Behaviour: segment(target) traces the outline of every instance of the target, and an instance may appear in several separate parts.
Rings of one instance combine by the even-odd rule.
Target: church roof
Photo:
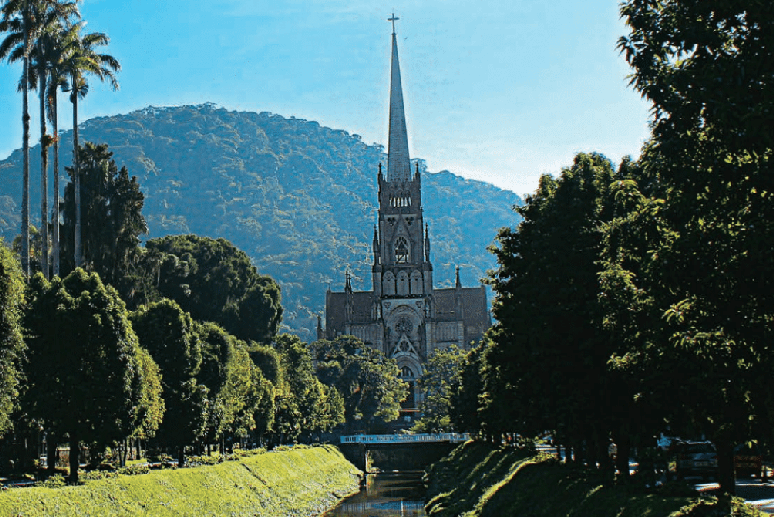
[[[456,288],[434,289],[433,294],[435,304],[435,313],[437,321],[458,321],[461,317],[466,325],[484,325],[486,329],[491,324],[486,297],[486,291],[481,287],[473,287],[469,288]],[[459,315],[457,303],[458,295],[463,309],[463,314]]]
[[[388,167],[387,180],[391,182],[408,182],[411,177],[411,172],[406,124],[402,91],[396,35],[393,31],[392,38],[392,49],[391,74],[389,124],[388,149]]]

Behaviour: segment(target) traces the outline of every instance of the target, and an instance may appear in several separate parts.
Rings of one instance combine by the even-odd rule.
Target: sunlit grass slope
[[[178,516],[243,515],[272,517],[314,515],[331,506],[339,496],[350,493],[358,487],[357,472],[335,447],[294,448],[294,449],[266,453],[210,466],[172,470],[151,471],[147,474],[89,481],[85,485],[59,488],[26,488],[6,490],[0,493],[0,515],[41,516],[110,516],[119,515]]]
[[[722,503],[711,497],[700,499],[696,496],[680,495],[649,491],[635,483],[623,487],[603,478],[596,472],[565,465],[545,456],[533,456],[516,449],[499,449],[483,444],[469,442],[457,448],[449,457],[433,465],[428,475],[429,482],[427,513],[434,517],[553,517],[557,516],[580,517],[688,517],[733,515],[738,516],[763,515],[738,500]],[[721,503],[732,508],[727,511],[720,510]]]

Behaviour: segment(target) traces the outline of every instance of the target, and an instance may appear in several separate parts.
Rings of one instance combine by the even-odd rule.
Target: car
[[[734,466],[737,479],[738,478],[762,477],[762,457],[756,445],[751,443],[743,443],[734,448]]]
[[[677,474],[681,478],[689,476],[714,477],[717,475],[717,453],[715,447],[711,442],[707,441],[691,442],[678,442],[674,448],[677,458],[676,462]]]

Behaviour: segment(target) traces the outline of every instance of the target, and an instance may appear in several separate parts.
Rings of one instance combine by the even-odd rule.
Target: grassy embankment
[[[155,470],[141,475],[123,475],[109,479],[91,480],[80,486],[53,488],[35,487],[4,490],[0,493],[0,515],[29,516],[103,516],[126,515],[170,516],[243,515],[272,517],[316,515],[332,506],[338,498],[357,490],[359,483],[358,473],[335,447],[303,447],[254,455],[209,466],[179,469]]]
[[[720,501],[713,497],[700,497],[692,493],[684,486],[673,485],[660,490],[649,490],[635,481],[625,486],[617,485],[609,479],[605,480],[598,472],[563,464],[546,456],[534,456],[516,449],[498,449],[484,444],[469,442],[458,448],[448,457],[432,466],[428,474],[429,482],[427,512],[431,517],[553,517],[557,516],[580,517],[658,517],[755,516],[764,515],[744,504],[739,499]]]

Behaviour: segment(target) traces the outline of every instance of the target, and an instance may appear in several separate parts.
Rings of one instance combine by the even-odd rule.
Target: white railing
[[[425,433],[419,434],[401,434],[379,435],[353,435],[340,437],[340,443],[388,444],[389,443],[414,443],[437,442],[451,442],[458,443],[466,441],[470,438],[469,433],[435,433],[431,434]]]

